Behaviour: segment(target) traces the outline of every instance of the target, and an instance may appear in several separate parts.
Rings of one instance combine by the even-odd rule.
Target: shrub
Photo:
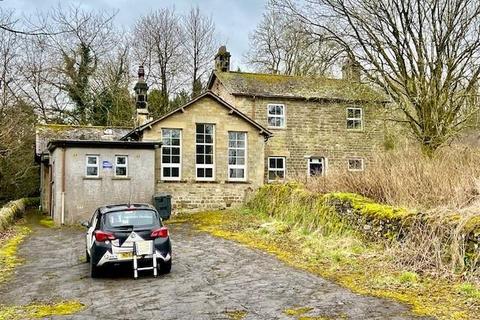
[[[420,273],[451,275],[457,274],[470,275],[477,275],[480,265],[480,222],[478,210],[464,209],[453,212],[446,210],[434,210],[424,213],[379,203],[360,195],[348,193],[333,193],[323,194],[308,190],[297,181],[284,184],[264,185],[248,203],[248,208],[256,213],[274,218],[276,222],[261,226],[269,233],[280,233],[289,227],[299,227],[309,233],[318,233],[324,236],[353,234],[372,241],[383,243],[395,261],[407,269]]]
[[[340,192],[348,192],[362,195],[382,203],[423,210],[444,207],[455,209],[462,208],[470,205],[480,197],[480,149],[458,146],[453,146],[439,150],[432,158],[425,156],[418,148],[410,147],[400,150],[393,150],[378,155],[368,163],[364,172],[331,172],[326,176],[308,180],[306,184],[308,189],[319,193]]]

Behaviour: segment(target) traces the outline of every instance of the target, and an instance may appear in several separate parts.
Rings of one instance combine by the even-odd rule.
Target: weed
[[[243,310],[232,310],[230,311],[226,311],[224,312],[230,320],[241,320],[245,318],[247,314],[247,312]]]
[[[0,251],[0,264],[2,271],[0,274],[0,283],[5,281],[10,275],[14,268],[18,265],[22,263],[21,259],[17,257],[18,246],[22,243],[24,239],[31,231],[28,227],[23,227],[17,226],[12,230],[14,230],[13,235],[7,239],[1,244]]]
[[[43,227],[50,228],[54,228],[55,226],[55,225],[54,221],[50,218],[42,218],[39,222],[39,224],[43,226]]]
[[[476,287],[474,284],[470,283],[463,283],[456,286],[459,293],[469,298],[480,299],[480,288]]]
[[[4,319],[15,320],[20,319],[43,318],[55,316],[68,315],[74,314],[80,311],[84,308],[84,305],[77,301],[62,301],[57,303],[46,303],[48,304],[35,303],[23,306],[10,306],[0,305],[0,319]]]
[[[418,282],[419,281],[419,277],[417,273],[413,272],[406,271],[402,273],[399,278],[399,282],[403,284],[413,284]]]

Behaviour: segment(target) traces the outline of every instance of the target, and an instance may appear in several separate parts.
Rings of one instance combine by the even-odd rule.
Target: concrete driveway
[[[46,302],[76,299],[87,306],[82,312],[65,318],[73,319],[241,319],[240,315],[245,315],[244,319],[298,319],[294,316],[285,314],[285,310],[306,307],[311,310],[303,316],[339,319],[413,319],[408,307],[391,301],[359,295],[314,275],[287,266],[269,254],[247,248],[235,243],[193,231],[187,223],[170,226],[174,252],[172,273],[155,279],[148,273],[134,281],[129,270],[120,270],[114,278],[89,279],[87,263],[83,262],[84,252],[82,231],[75,229],[50,229],[36,226],[31,235],[20,248],[19,255],[27,261],[17,268],[14,277],[0,288],[0,304],[12,304],[21,305],[36,302]]]

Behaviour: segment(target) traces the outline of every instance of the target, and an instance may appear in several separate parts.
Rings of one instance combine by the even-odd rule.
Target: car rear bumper
[[[98,242],[96,240],[90,251],[91,255],[92,263],[97,266],[102,266],[106,264],[125,262],[131,262],[133,259],[133,247],[122,247],[112,246],[112,244],[107,242]],[[169,261],[171,258],[171,244],[169,238],[165,239],[156,239],[154,242],[154,248],[158,261]],[[153,254],[142,256],[137,256],[139,261],[150,259],[152,259]]]
[[[124,256],[120,256],[117,254],[113,254],[108,251],[107,251],[97,264],[98,267],[103,266],[108,264],[112,264],[128,262],[132,262],[133,260],[133,256],[129,257]],[[171,254],[168,252],[163,254],[157,250],[156,255],[157,260],[160,260],[166,262],[171,260]],[[146,255],[142,256],[137,256],[138,261],[144,261],[153,259],[153,255]]]

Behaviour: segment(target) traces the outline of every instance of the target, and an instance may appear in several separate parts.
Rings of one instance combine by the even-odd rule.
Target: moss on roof
[[[293,98],[312,99],[340,100],[347,101],[371,101],[384,102],[387,100],[385,96],[370,86],[364,83],[349,80],[320,77],[295,76],[237,72],[217,72],[216,70],[215,75],[230,93],[240,95]]]
[[[42,124],[36,126],[36,154],[38,155],[47,152],[47,146],[49,141],[56,140],[108,140],[106,141],[118,140],[129,132],[132,128],[127,127],[92,126],[65,125],[61,124]]]

